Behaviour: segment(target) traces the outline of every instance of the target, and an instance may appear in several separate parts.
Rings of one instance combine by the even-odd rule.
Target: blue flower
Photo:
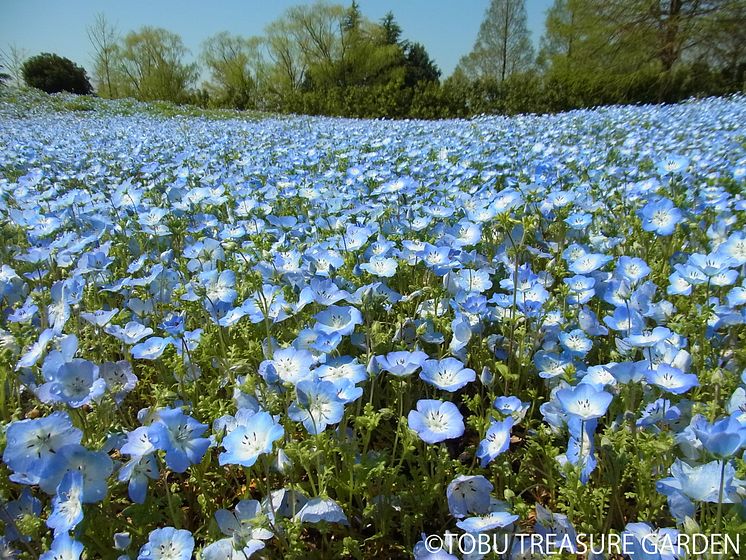
[[[462,362],[454,358],[449,357],[441,360],[426,360],[422,365],[422,370],[419,375],[422,380],[442,390],[449,392],[454,392],[476,379],[476,373],[471,369],[465,368]]]
[[[463,435],[465,428],[462,415],[454,403],[437,400],[422,399],[417,402],[416,409],[409,412],[408,417],[408,426],[425,442],[431,444],[459,437]]]
[[[110,334],[121,341],[128,345],[132,345],[136,343],[146,336],[153,334],[153,330],[149,327],[147,327],[136,321],[130,321],[123,327],[116,325],[107,325],[104,329],[106,333]]]
[[[613,398],[612,394],[597,389],[591,385],[581,383],[575,387],[562,389],[557,391],[556,395],[563,408],[567,413],[585,421],[601,417],[605,414]]]
[[[493,421],[487,431],[485,437],[480,443],[477,450],[477,456],[481,461],[482,469],[499,455],[508,449],[510,444],[511,432],[514,422],[513,417],[509,417],[502,421]]]
[[[90,451],[81,445],[73,444],[60,448],[47,463],[39,483],[41,489],[49,495],[56,494],[59,485],[68,471],[79,471],[82,476],[82,489],[81,502],[86,503],[94,503],[102,501],[108,495],[108,486],[107,481],[113,470],[113,462],[104,451]]]
[[[37,484],[49,461],[56,457],[60,450],[67,446],[81,443],[83,433],[74,427],[66,412],[54,412],[48,416],[37,419],[16,421],[11,423],[7,430],[6,439],[7,443],[3,455],[3,460],[8,467],[16,473],[11,479],[17,481],[26,480],[28,484]]]
[[[165,338],[157,337],[152,337],[132,347],[131,352],[132,356],[136,359],[154,360],[160,357],[163,353],[168,345],[174,341],[169,337]]]
[[[56,535],[52,543],[50,550],[42,554],[38,560],[79,560],[84,548],[83,544],[74,540],[68,533],[64,532]]]
[[[410,375],[420,368],[428,357],[426,353],[419,351],[410,352],[406,351],[389,352],[386,356],[376,356],[376,361],[380,369],[398,377],[404,377]]]
[[[696,374],[686,374],[678,368],[662,363],[660,363],[655,370],[648,370],[645,377],[647,382],[673,394],[682,394],[686,392],[690,389],[699,385]]]
[[[743,486],[744,482],[735,478],[735,469],[730,463],[726,463],[724,471],[722,461],[715,461],[702,465],[692,466],[677,459],[669,470],[672,476],[658,481],[656,485],[658,492],[667,496],[671,512],[677,520],[683,521],[686,516],[693,518],[696,506],[692,502],[718,503],[722,471],[724,475],[723,482],[723,503],[740,503],[741,499],[737,492],[738,487]]]
[[[746,446],[746,425],[742,424],[732,417],[725,417],[711,424],[706,422],[703,417],[699,417],[697,421],[692,421],[692,427],[697,437],[701,441],[703,448],[716,457],[722,459],[732,457],[741,449]]]
[[[459,519],[466,517],[470,514],[483,515],[489,512],[491,499],[490,494],[493,489],[493,485],[482,475],[466,476],[468,475],[458,475],[447,487],[446,493],[450,514]]]
[[[165,451],[165,460],[169,468],[178,473],[185,472],[190,465],[199,463],[211,443],[210,439],[200,437],[209,426],[200,423],[178,409],[162,409],[158,411],[158,419],[148,428],[148,438],[156,448]]]
[[[350,335],[354,331],[355,327],[363,322],[361,313],[357,308],[349,306],[344,307],[335,305],[331,305],[324,310],[315,315],[316,322],[314,329],[328,334],[337,333],[342,336]]]
[[[272,452],[273,443],[284,435],[284,428],[275,421],[269,413],[261,411],[251,416],[245,424],[237,426],[223,439],[222,444],[227,451],[219,455],[219,464],[237,464],[246,467],[253,466],[260,454]]]
[[[48,382],[38,388],[37,393],[39,399],[46,403],[64,403],[74,408],[79,408],[94,401],[98,401],[106,389],[106,382],[99,377],[99,367],[89,361],[82,359],[73,359],[72,361],[62,364]]]
[[[55,535],[73,530],[83,519],[82,497],[83,487],[83,475],[78,471],[68,471],[63,477],[57,488],[57,493],[53,501],[53,511],[46,521],[47,526],[53,529]]]
[[[683,220],[683,215],[681,211],[673,205],[672,201],[666,198],[662,198],[658,200],[649,202],[644,206],[640,212],[642,222],[642,226],[645,231],[653,232],[661,236],[668,236],[672,234],[676,225]]]
[[[340,422],[344,413],[344,402],[338,395],[337,387],[331,381],[315,380],[306,380],[298,383],[295,388],[296,400],[289,406],[288,415],[290,419],[302,422],[307,431],[312,435],[316,435],[324,431],[328,425]]]
[[[456,523],[458,527],[468,533],[477,534],[500,528],[504,528],[509,526],[519,519],[519,516],[503,511],[495,511],[483,516],[470,517]]]
[[[194,549],[194,539],[190,531],[186,530],[178,530],[172,527],[166,527],[154,530],[149,535],[148,542],[142,546],[136,560],[190,560]]]
[[[348,525],[349,523],[344,512],[337,502],[329,498],[316,497],[310,500],[302,507],[294,517],[303,523],[318,523],[323,521],[329,523],[335,523],[343,525]]]

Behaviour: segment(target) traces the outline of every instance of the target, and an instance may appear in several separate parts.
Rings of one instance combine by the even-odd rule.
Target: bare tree
[[[119,35],[114,25],[110,24],[103,13],[98,13],[95,17],[94,21],[87,29],[88,38],[94,50],[92,58],[94,65],[94,76],[97,93],[102,96],[112,98],[117,96],[116,80],[114,80],[114,68],[118,50]]]
[[[9,44],[7,48],[0,50],[0,60],[3,66],[7,71],[13,85],[19,86],[24,83],[22,70],[23,64],[29,56],[26,50],[17,46],[16,44]]]

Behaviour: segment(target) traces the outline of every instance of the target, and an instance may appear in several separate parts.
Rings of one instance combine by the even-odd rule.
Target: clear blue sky
[[[85,28],[93,21],[95,14],[101,12],[123,33],[148,25],[162,27],[179,34],[194,57],[199,53],[201,43],[209,36],[223,30],[246,36],[261,35],[265,26],[280,15],[289,6],[306,3],[299,0],[12,0],[0,0],[0,49],[7,51],[8,44],[14,44],[33,55],[43,52],[53,52],[68,58],[90,70],[90,47]],[[387,11],[392,11],[401,27],[405,38],[423,43],[446,77],[452,72],[461,56],[470,51],[489,0],[358,0],[362,11],[368,19],[379,20]],[[536,45],[544,29],[545,13],[553,0],[526,0],[529,27]],[[340,0],[347,6],[352,0]]]

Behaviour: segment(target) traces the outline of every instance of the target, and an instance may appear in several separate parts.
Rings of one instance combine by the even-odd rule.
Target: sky
[[[265,26],[280,16],[289,6],[306,3],[301,0],[26,0],[0,0],[0,49],[6,53],[10,44],[25,50],[29,57],[43,52],[51,52],[68,58],[87,69],[91,76],[91,47],[86,34],[86,27],[92,23],[96,14],[101,12],[123,34],[146,25],[165,28],[180,35],[193,58],[198,55],[203,41],[217,32],[224,31],[245,36],[261,35]],[[450,75],[461,57],[471,50],[489,0],[357,0],[363,13],[370,20],[379,21],[387,11],[392,11],[403,30],[403,38],[422,43],[440,68],[444,77]],[[543,33],[546,10],[551,6],[553,0],[526,0],[528,23],[535,45]],[[336,0],[347,6],[351,0]]]

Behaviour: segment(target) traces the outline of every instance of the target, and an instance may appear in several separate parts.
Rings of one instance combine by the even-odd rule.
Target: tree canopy
[[[22,73],[26,85],[42,90],[48,93],[58,93],[64,91],[76,94],[88,94],[92,92],[92,88],[84,69],[68,59],[52,53],[41,53],[25,61],[22,66]]]

